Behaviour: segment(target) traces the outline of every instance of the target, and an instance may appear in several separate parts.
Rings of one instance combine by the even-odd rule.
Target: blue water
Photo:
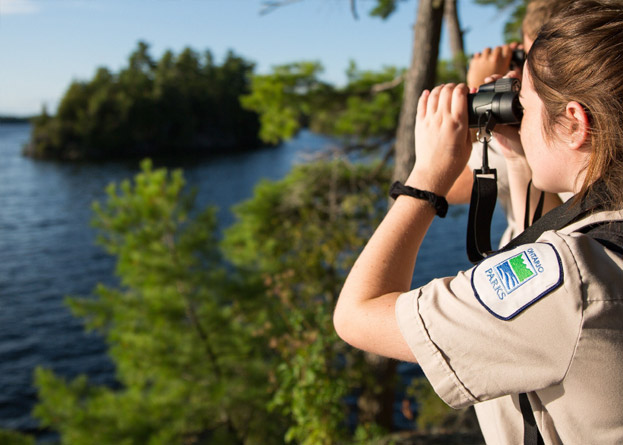
[[[26,124],[0,124],[0,428],[26,430],[34,430],[37,422],[29,415],[36,401],[36,392],[32,385],[32,371],[39,364],[69,378],[84,373],[95,383],[112,383],[114,369],[107,357],[104,344],[96,335],[84,333],[80,320],[73,317],[63,302],[66,295],[89,295],[97,282],[112,283],[114,262],[94,242],[95,234],[89,223],[92,216],[91,202],[105,199],[104,187],[111,182],[132,177],[138,170],[137,162],[117,162],[76,165],[32,160],[21,156],[21,147],[29,138],[30,126]],[[280,179],[297,163],[335,146],[330,139],[303,131],[297,138],[278,147],[175,165],[183,168],[187,182],[198,189],[197,201],[200,206],[213,205],[218,206],[221,228],[230,225],[234,220],[229,210],[232,205],[252,196],[253,187],[260,178]],[[423,283],[437,276],[451,274],[469,266],[464,252],[467,206],[452,206],[446,219],[438,219],[431,228],[420,253],[416,270],[417,283]],[[497,211],[493,226],[494,237],[499,236],[504,226],[504,217]]]

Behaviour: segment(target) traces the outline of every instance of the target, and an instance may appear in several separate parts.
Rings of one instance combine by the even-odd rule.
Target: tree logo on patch
[[[537,275],[537,271],[531,262],[526,251],[524,251],[502,262],[495,266],[499,278],[507,293],[511,293],[526,282]]]

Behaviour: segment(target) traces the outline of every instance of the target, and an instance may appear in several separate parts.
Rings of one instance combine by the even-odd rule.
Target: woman
[[[344,285],[335,310],[334,323],[338,334],[353,346],[385,356],[418,363],[441,398],[454,408],[475,405],[486,441],[491,444],[522,443],[525,429],[519,394],[525,392],[545,444],[623,443],[623,248],[623,210],[623,8],[622,1],[590,0],[578,1],[549,22],[540,33],[529,54],[523,74],[520,99],[524,109],[519,144],[508,143],[505,150],[512,193],[525,193],[528,181],[548,193],[574,192],[576,199],[554,210],[558,215],[549,231],[546,214],[539,233],[514,241],[514,246],[489,257],[472,269],[452,277],[437,279],[418,289],[409,290],[417,252],[437,209],[421,196],[445,196],[467,163],[470,150],[467,116],[467,87],[463,85],[442,85],[420,96],[416,125],[416,163],[405,185],[430,193],[399,196],[357,260]]]
[[[507,219],[508,225],[501,237],[499,247],[503,246],[524,229],[526,206],[526,194],[511,202],[505,159],[495,137],[488,143],[488,165],[497,170],[497,202],[501,207]],[[475,54],[470,61],[466,79],[468,87],[477,88],[488,81],[490,77],[498,74],[502,75],[506,73],[512,68],[521,77],[521,65],[511,64],[513,52],[519,47],[516,42],[492,48],[486,48]],[[521,27],[522,48],[527,55],[541,27],[556,13],[573,3],[573,0],[532,0],[527,4]],[[472,151],[468,164],[447,195],[448,202],[452,204],[469,203],[471,198],[473,183],[474,169],[480,169],[483,164],[481,143],[476,141],[476,132],[474,128]],[[547,193],[544,197],[544,209],[549,210],[559,205],[569,198],[568,194],[559,195]],[[530,203],[533,205],[529,212],[529,216],[534,215],[536,206],[541,196],[541,191],[531,187]]]

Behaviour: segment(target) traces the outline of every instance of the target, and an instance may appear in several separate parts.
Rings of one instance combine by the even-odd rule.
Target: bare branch
[[[371,93],[376,94],[380,92],[388,90],[396,87],[403,83],[407,73],[403,73],[390,81],[377,84],[373,85],[371,89]]]

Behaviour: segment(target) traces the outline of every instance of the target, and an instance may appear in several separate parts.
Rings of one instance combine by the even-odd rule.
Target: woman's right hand
[[[419,100],[418,104],[415,133],[416,145],[416,158],[415,165],[407,183],[417,188],[422,188],[445,196],[456,179],[464,169],[470,156],[471,146],[468,122],[467,98],[468,90],[466,84],[447,84],[438,86],[429,92],[425,90]]]

